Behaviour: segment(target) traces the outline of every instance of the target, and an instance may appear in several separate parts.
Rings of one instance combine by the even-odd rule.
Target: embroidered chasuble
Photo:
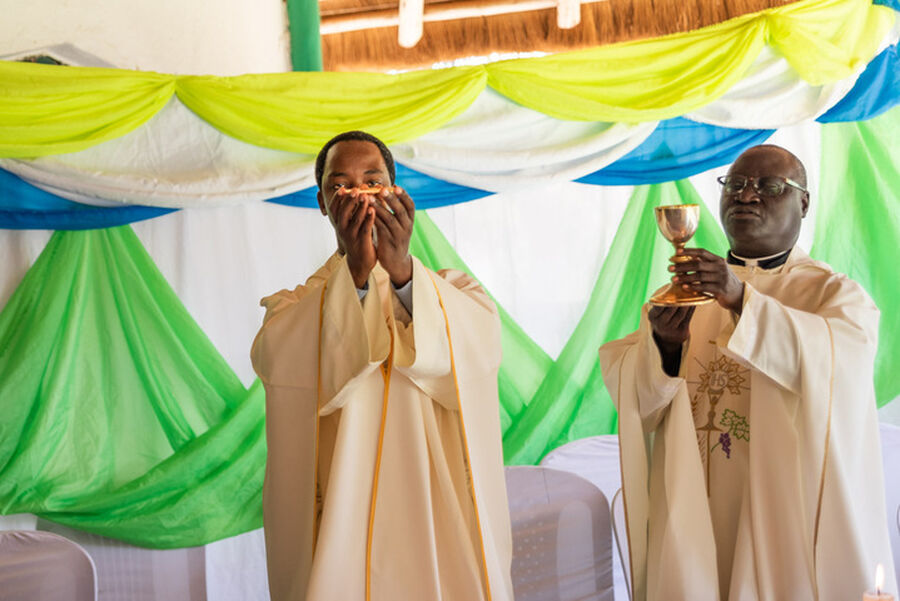
[[[747,478],[750,429],[748,421],[750,393],[749,367],[719,351],[715,339],[726,324],[719,323],[723,319],[732,319],[728,312],[718,311],[713,318],[699,321],[691,329],[693,355],[682,371],[686,382],[709,506],[714,536],[720,588],[723,599],[727,599],[727,585],[730,581],[738,521]]]
[[[268,455],[263,500],[270,596],[276,601],[511,600],[511,537],[502,460],[497,385],[500,356],[500,326],[495,307],[475,281],[459,271],[431,272],[414,258],[411,316],[393,292],[386,272],[378,265],[369,277],[367,295],[360,301],[345,259],[336,254],[303,286],[262,299],[267,313],[250,355],[265,388]]]
[[[746,284],[741,317],[711,303],[696,308],[683,349],[678,378],[665,374],[644,307],[640,330],[599,350],[604,380],[619,411],[619,436],[634,601],[741,601],[770,600],[838,601],[859,598],[870,586],[875,564],[893,565],[888,536],[873,376],[879,311],[859,285],[795,248],[784,263],[767,270],[756,266],[728,266]],[[897,590],[890,573],[885,590]]]

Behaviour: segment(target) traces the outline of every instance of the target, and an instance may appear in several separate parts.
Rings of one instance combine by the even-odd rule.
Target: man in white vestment
[[[364,132],[346,132],[325,144],[316,162],[319,207],[335,229],[338,250],[312,277],[292,291],[284,290],[262,300],[267,312],[251,353],[255,369],[265,386],[268,454],[263,501],[270,592],[273,601],[507,601],[512,599],[510,525],[502,461],[497,384],[500,355],[500,324],[495,306],[472,278],[457,271],[432,272],[408,254],[415,207],[407,192],[394,185],[395,169],[391,154],[380,140]]]
[[[716,301],[695,307],[644,307],[639,331],[599,349],[604,379],[618,409],[624,498],[635,601],[749,601],[844,601],[859,598],[872,587],[877,563],[889,568],[887,590],[896,591],[888,533],[873,377],[879,312],[860,285],[809,257],[796,244],[809,204],[804,167],[794,155],[774,145],[750,148],[737,159],[721,182],[720,217],[731,248],[726,259],[697,248],[682,251],[690,260],[672,263],[673,281],[687,290],[711,295]]]

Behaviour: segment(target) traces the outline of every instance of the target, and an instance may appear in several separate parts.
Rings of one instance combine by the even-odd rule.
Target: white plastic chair
[[[76,543],[56,534],[31,530],[0,531],[0,598],[6,601],[97,601],[96,571],[92,560],[86,551]]]
[[[618,489],[622,486],[621,480],[618,435],[599,435],[572,441],[549,452],[540,462],[541,466],[575,473],[591,482],[601,490],[607,499],[612,499]]]
[[[889,531],[894,559],[894,568],[898,581],[900,581],[900,427],[884,423],[879,424],[882,453],[886,500],[886,520],[889,525],[896,521],[898,528],[889,527]]]
[[[541,466],[575,473],[597,486],[610,501],[622,486],[620,468],[618,435],[599,435],[570,442],[549,452],[541,461]],[[617,552],[613,559],[613,580],[616,599],[623,601],[630,596],[626,585],[627,575]]]
[[[612,573],[612,546],[608,503],[601,491],[588,481],[574,474],[537,466],[506,467],[506,473],[513,541],[512,578],[516,601],[614,601]]]
[[[78,543],[92,558],[96,566],[98,589],[98,601],[119,601],[134,599],[151,599],[187,601],[203,601],[207,600],[205,547],[193,547],[163,550],[142,548],[117,540],[73,529],[38,518],[37,525],[39,529],[56,533]]]
[[[626,517],[624,509],[623,489],[619,488],[616,492],[613,498],[611,509],[611,518],[616,547],[620,563],[624,577],[625,585],[629,601],[632,600],[629,546],[627,531]]]

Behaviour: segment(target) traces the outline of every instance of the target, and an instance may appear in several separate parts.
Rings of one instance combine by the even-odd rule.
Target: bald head
[[[805,188],[807,188],[807,178],[806,169],[798,157],[788,150],[782,147],[771,144],[764,144],[752,147],[743,152],[736,160],[734,164],[738,164],[739,161],[749,155],[751,157],[755,155],[765,158],[773,157],[777,156],[781,157],[782,163],[790,174],[783,174],[783,176],[791,179],[798,183]]]
[[[775,145],[760,145],[748,149],[735,160],[728,172],[728,176],[746,178],[747,185],[735,192],[723,187],[720,203],[720,217],[732,250],[737,255],[748,257],[760,257],[775,254],[792,248],[799,237],[801,222],[808,210],[809,194],[805,190],[807,183],[806,171],[801,161],[790,151]],[[786,183],[780,193],[775,194],[759,188],[759,183],[767,178],[773,178]]]

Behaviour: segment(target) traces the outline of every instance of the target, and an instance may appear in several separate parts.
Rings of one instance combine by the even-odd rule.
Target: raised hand
[[[689,290],[707,293],[714,297],[721,306],[732,311],[738,315],[742,312],[744,285],[729,268],[724,259],[704,249],[698,248],[687,248],[678,252],[683,256],[691,258],[686,261],[675,263],[669,266],[669,271],[675,274],[672,280],[676,285],[680,285]]]
[[[653,331],[653,336],[660,354],[664,371],[673,378],[678,374],[681,356],[682,346],[689,336],[689,325],[695,309],[695,306],[677,307],[652,306],[647,315]]]
[[[341,247],[346,254],[348,266],[357,288],[363,288],[371,271],[375,266],[377,258],[372,238],[372,234],[375,221],[375,210],[368,195],[360,194],[356,190],[340,189],[333,196],[330,213]]]
[[[376,255],[383,268],[387,271],[393,284],[398,287],[406,284],[412,278],[412,261],[408,251],[415,215],[415,205],[405,190],[397,186],[384,188],[374,196],[375,226],[377,240]]]
[[[688,339],[690,322],[695,308],[694,306],[679,307],[675,306],[671,307],[654,306],[649,309],[648,318],[658,345],[666,350],[680,350],[683,343]]]

